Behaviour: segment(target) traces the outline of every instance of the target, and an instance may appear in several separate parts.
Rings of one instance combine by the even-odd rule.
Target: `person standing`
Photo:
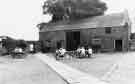
[[[57,61],[59,58],[60,53],[59,49],[56,49],[55,53],[56,53],[55,57]]]
[[[35,45],[31,44],[29,46],[30,53],[33,53],[34,51],[34,46]]]

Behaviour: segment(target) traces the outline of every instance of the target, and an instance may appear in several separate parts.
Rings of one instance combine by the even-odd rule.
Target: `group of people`
[[[79,47],[77,48],[79,49],[75,50],[76,54],[75,53],[76,57],[82,58],[80,57],[89,57],[87,58],[91,57],[91,56],[93,52],[91,47],[89,47],[85,49],[85,47],[81,46],[83,47]],[[66,52],[66,48],[65,50],[62,46],[62,48],[56,49],[56,59],[59,59],[60,57],[64,57],[67,51]]]
[[[80,57],[91,57],[91,56],[93,52],[92,53],[92,48],[90,47],[89,46],[86,50],[85,47],[81,46],[83,47],[78,47],[77,51],[75,52],[77,52],[77,56]]]
[[[56,59],[59,59],[60,57],[64,57],[65,53],[66,53],[66,49],[64,49],[63,47],[59,49],[56,49]]]

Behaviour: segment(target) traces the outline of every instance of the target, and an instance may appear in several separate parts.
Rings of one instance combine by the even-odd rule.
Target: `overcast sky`
[[[17,39],[34,40],[38,40],[38,29],[36,27],[37,24],[43,21],[50,19],[50,16],[49,18],[45,16],[42,15],[42,7],[44,0],[0,0],[0,36],[3,35],[7,35]],[[130,16],[132,20],[133,21],[135,13],[135,9],[134,0],[102,0],[106,2],[108,7],[108,11],[105,13],[109,13],[120,12],[124,10],[124,9],[128,9]]]

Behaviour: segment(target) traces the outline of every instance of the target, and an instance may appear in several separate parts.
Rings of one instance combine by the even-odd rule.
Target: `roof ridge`
[[[53,23],[49,22],[51,23],[46,23],[46,25],[56,25],[54,24],[60,25],[64,23],[65,24],[72,23],[73,22],[77,22],[85,20],[89,19],[87,20],[95,18],[104,17],[116,15],[120,15],[121,17],[121,14],[124,18],[124,15],[125,17],[124,12],[120,12],[118,13],[114,13],[101,15],[89,17],[77,20],[70,20],[64,21],[52,22]]]
[[[108,14],[100,16],[96,16],[88,18],[83,19],[76,21],[70,21],[64,22],[60,23],[62,22],[52,24],[45,27],[44,25],[43,31],[55,30],[59,30],[74,29],[80,29],[85,28],[83,29],[90,28],[95,28],[100,27],[98,28],[105,27],[109,27],[120,26],[125,25],[125,22],[131,21],[127,19],[128,15],[123,12],[119,12],[121,13],[116,13]]]

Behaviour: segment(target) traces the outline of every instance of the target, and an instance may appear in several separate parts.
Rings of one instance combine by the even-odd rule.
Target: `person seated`
[[[81,57],[85,57],[85,48],[82,46],[80,49],[80,55]]]
[[[56,52],[56,56],[58,56],[60,54],[59,49],[56,49],[55,54]]]
[[[91,47],[88,47],[87,51],[86,52],[87,56],[90,57],[91,57],[91,56],[93,52]]]
[[[81,48],[79,46],[76,51],[76,55],[79,57],[81,52]]]
[[[61,57],[65,57],[64,56],[66,52],[66,49],[62,48],[59,49],[60,55]]]
[[[23,52],[22,48],[16,47],[14,51],[16,53],[22,53]]]

